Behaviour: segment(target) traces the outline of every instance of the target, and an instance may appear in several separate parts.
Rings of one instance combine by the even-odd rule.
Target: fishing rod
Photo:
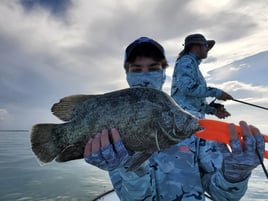
[[[235,99],[230,99],[233,101],[234,101],[244,104],[256,107],[263,109],[268,110],[268,108],[261,106],[250,103],[243,101]]]

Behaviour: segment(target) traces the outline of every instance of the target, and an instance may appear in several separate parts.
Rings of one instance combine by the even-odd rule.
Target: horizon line
[[[23,132],[27,131],[27,132],[30,130],[24,129],[0,129],[0,132],[8,132],[21,131],[19,132],[25,131]]]

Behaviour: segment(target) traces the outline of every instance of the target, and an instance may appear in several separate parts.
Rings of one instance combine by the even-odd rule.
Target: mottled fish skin
[[[53,105],[52,110],[53,114],[66,123],[59,124],[38,124],[33,126],[31,137],[32,149],[38,159],[44,163],[50,162],[55,159],[60,162],[83,158],[83,153],[86,142],[98,132],[105,128],[109,129],[113,128],[117,128],[126,147],[130,152],[137,153],[141,153],[141,161],[137,162],[136,166],[139,165],[150,156],[153,152],[170,147],[193,134],[200,129],[197,119],[180,108],[169,95],[159,90],[148,88],[138,87],[120,90],[100,95],[76,95],[63,98],[60,102]]]

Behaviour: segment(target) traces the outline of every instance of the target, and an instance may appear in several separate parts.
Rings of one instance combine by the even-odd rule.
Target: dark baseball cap
[[[140,37],[134,41],[129,45],[127,47],[125,51],[124,66],[125,66],[127,61],[129,60],[130,56],[132,53],[135,48],[136,50],[136,48],[146,44],[148,45],[152,45],[150,46],[155,47],[155,49],[159,51],[160,55],[164,58],[162,59],[166,59],[165,55],[165,51],[164,49],[159,43],[152,39],[147,37]]]

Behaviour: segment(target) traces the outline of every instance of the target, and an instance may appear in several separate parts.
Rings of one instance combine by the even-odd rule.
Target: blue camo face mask
[[[143,87],[147,87],[161,90],[166,78],[165,71],[163,70],[158,70],[160,71],[145,72],[141,72],[137,73],[133,72],[127,72],[126,74],[127,78],[126,78],[128,83],[130,87],[136,87],[138,86]]]

